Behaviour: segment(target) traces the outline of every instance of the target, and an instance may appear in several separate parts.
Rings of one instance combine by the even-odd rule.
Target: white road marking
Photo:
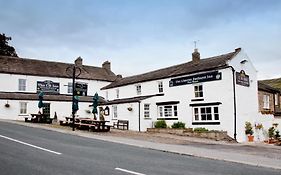
[[[21,141],[11,138],[1,135],[0,136],[0,137],[13,141],[18,143],[32,147],[38,149],[48,152],[53,153],[59,155],[63,154],[61,153],[50,150],[37,146],[27,143]]]
[[[123,171],[124,172],[136,175],[146,175],[141,173],[140,173],[128,170],[120,168],[115,168],[115,170]]]

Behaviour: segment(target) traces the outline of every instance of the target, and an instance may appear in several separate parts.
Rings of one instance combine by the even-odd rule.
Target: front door
[[[44,115],[48,117],[46,118],[50,118],[50,103],[44,103],[43,112]]]

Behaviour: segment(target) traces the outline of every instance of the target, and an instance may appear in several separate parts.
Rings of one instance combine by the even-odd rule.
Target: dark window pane
[[[199,91],[202,91],[203,88],[201,84],[199,87]]]
[[[212,120],[212,115],[211,114],[207,114],[207,120]]]
[[[207,109],[207,113],[211,113],[211,107],[210,107],[205,108]]]
[[[199,92],[199,97],[203,97],[203,92]]]
[[[201,114],[201,120],[206,120],[206,114]]]
[[[219,114],[215,114],[215,116],[214,114],[215,120],[219,120]]]
[[[205,113],[205,108],[201,108],[201,114]]]
[[[197,114],[198,114],[199,110],[198,112],[198,108],[194,108],[194,113]]]
[[[195,116],[195,120],[199,120],[199,117],[197,113]]]
[[[214,113],[218,113],[218,107],[214,107]]]

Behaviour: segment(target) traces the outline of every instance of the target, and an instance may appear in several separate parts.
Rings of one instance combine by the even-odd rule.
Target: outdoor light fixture
[[[72,114],[73,124],[72,128],[73,126],[73,132],[75,129],[75,113],[77,112],[78,108],[78,99],[79,98],[75,97],[74,91],[75,93],[75,78],[78,78],[81,73],[81,67],[75,64],[73,65],[72,65],[66,68],[66,71],[67,75],[71,76],[72,78]],[[77,59],[80,58],[79,56]]]

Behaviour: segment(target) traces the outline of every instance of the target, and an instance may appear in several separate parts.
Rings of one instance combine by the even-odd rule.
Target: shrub
[[[194,132],[199,132],[200,133],[204,132],[208,132],[208,129],[207,129],[203,127],[197,127],[199,128],[194,128]]]
[[[248,135],[253,135],[253,128],[250,122],[245,122],[245,134]]]
[[[273,138],[274,136],[275,128],[274,127],[270,127],[268,130],[268,132],[269,138]]]
[[[165,120],[160,120],[156,121],[154,125],[156,129],[157,128],[167,128],[167,125]]]
[[[175,128],[180,128],[184,129],[185,127],[185,123],[181,122],[174,122],[172,126],[170,127]]]

